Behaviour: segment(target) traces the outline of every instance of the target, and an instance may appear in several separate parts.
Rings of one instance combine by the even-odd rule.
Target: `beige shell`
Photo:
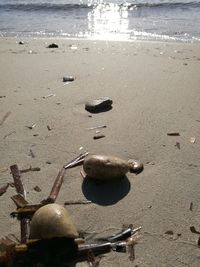
[[[63,207],[61,205],[55,204],[48,204],[38,209],[33,216],[32,219],[30,227],[30,238],[33,239],[47,239],[57,237],[61,237],[74,238],[78,237],[78,233],[76,228],[70,216],[68,211]]]
[[[88,177],[91,178],[98,180],[107,180],[124,177],[123,176],[129,171],[129,166],[127,162],[122,159],[113,156],[99,155],[93,155],[89,156],[85,159],[83,164],[83,168]]]

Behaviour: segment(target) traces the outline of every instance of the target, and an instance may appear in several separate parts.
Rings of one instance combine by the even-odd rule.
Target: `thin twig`
[[[93,201],[83,200],[80,200],[76,201],[67,201],[63,204],[66,205],[76,205],[83,204],[83,205],[87,204],[91,204],[92,202]]]
[[[86,128],[88,130],[92,130],[97,129],[104,128],[108,127],[105,125],[102,125],[94,127]]]
[[[89,154],[89,152],[86,152],[82,153],[72,160],[65,165],[64,166],[65,169],[74,167],[78,165],[83,162],[85,157]]]
[[[42,170],[38,167],[34,167],[34,168],[30,166],[29,168],[20,170],[21,173],[24,173],[32,171],[38,171]]]

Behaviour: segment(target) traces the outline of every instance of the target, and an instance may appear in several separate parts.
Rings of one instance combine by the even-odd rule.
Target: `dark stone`
[[[112,105],[113,101],[108,97],[103,97],[101,98],[89,101],[85,104],[85,109],[90,112],[95,113],[106,111],[110,110],[112,107]]]
[[[58,48],[58,45],[55,43],[53,43],[49,45],[48,44],[47,48]]]
[[[19,44],[22,45],[25,43],[23,41],[19,41]]]
[[[63,82],[70,82],[74,81],[74,77],[72,76],[64,76],[63,78]]]

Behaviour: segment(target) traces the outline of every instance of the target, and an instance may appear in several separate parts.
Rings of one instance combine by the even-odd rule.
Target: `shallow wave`
[[[149,2],[135,3],[124,4],[128,6],[128,9],[135,8],[168,8],[166,9],[173,8],[199,8],[200,6],[200,1],[183,2],[179,1],[175,2],[170,2],[171,1],[167,2],[159,2],[153,3]],[[123,3],[122,5],[124,5]]]
[[[82,4],[84,3],[76,4],[69,3],[67,4],[45,3],[16,3],[14,4],[9,3],[5,4],[0,4],[0,10],[15,11],[17,10],[22,11],[43,11],[47,12],[62,11],[80,9],[92,9],[99,5],[98,3],[90,4]],[[170,9],[180,8],[184,9],[193,8],[200,8],[200,1],[182,2],[181,1],[173,2],[168,1],[162,2],[158,1],[160,2],[153,2],[155,3],[149,2],[131,3],[127,2],[120,4],[115,3],[115,5],[117,5],[120,7],[124,7],[128,9],[128,10],[145,8],[162,9],[167,9],[172,8]],[[113,1],[109,2],[102,2],[101,5],[109,6],[112,2]]]
[[[63,11],[77,9],[90,9],[94,6],[90,5],[84,4],[57,4],[43,3],[39,4],[29,3],[23,3],[25,4],[19,3],[21,4],[1,4],[0,6],[0,10],[15,11],[19,10],[20,11],[42,11],[48,12],[48,11],[52,12],[57,11]]]

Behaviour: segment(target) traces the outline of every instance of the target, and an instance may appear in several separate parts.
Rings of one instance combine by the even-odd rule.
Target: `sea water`
[[[200,0],[190,1],[192,0],[131,0],[127,1],[123,0],[0,0],[0,36],[51,37],[58,37],[81,38],[111,40],[151,40],[200,42]]]

